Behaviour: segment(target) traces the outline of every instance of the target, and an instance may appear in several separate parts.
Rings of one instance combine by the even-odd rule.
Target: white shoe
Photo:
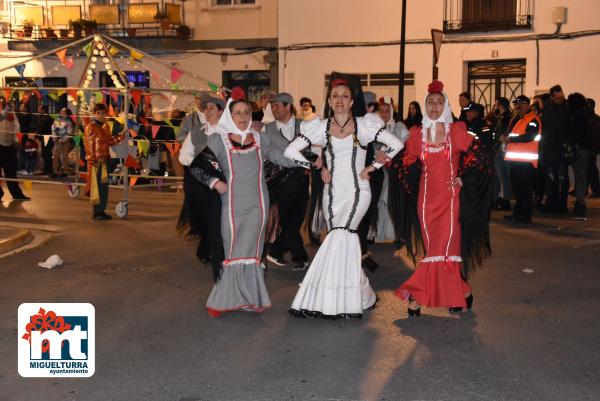
[[[16,173],[19,175],[27,175],[28,172],[25,170],[20,170]]]
[[[267,260],[273,264],[280,267],[283,266],[285,266],[289,263],[284,259],[279,259],[274,257],[270,255],[267,255]]]

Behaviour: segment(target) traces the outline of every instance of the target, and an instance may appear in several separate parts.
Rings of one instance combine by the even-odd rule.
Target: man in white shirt
[[[283,190],[287,196],[279,195],[278,199],[271,199],[278,209],[281,231],[276,240],[270,248],[267,258],[273,265],[282,266],[289,264],[284,258],[284,254],[289,251],[291,253],[294,270],[305,270],[308,266],[308,258],[300,231],[305,216],[309,193],[309,177],[303,168],[286,169],[282,174],[290,174],[290,178],[282,185],[287,186]],[[300,133],[300,121],[294,117],[295,113],[293,109],[293,97],[288,93],[278,93],[271,102],[271,109],[276,120],[264,126],[263,135],[269,136],[272,146],[284,152],[287,147]],[[277,188],[279,193],[282,188]]]
[[[219,120],[223,112],[225,105],[223,99],[216,97],[212,97],[204,102],[204,116],[207,122],[198,125],[199,121],[195,121],[194,117],[190,118],[191,123],[184,125],[189,116],[186,117],[178,135],[186,135],[179,154],[179,161],[184,166],[189,166],[193,160],[206,146],[208,136],[215,132]],[[185,128],[188,132],[183,132]]]
[[[197,209],[205,206],[200,204],[196,200],[198,192],[205,190],[199,182],[189,173],[189,168],[196,156],[206,148],[208,136],[215,132],[219,120],[223,112],[225,105],[223,99],[216,97],[211,97],[203,102],[204,110],[203,116],[207,119],[205,123],[201,123],[196,111],[186,117],[185,121],[187,120],[189,124],[183,124],[179,135],[184,135],[185,139],[179,153],[179,161],[184,167],[184,201],[177,226],[178,230],[188,236],[196,235],[201,232],[202,227],[195,227],[198,223],[198,214]]]

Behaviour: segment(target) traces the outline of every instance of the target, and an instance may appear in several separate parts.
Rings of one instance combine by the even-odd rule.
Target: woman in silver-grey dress
[[[285,167],[294,167],[293,162],[283,157],[282,153],[270,148],[269,137],[260,135],[251,129],[251,112],[247,101],[230,99],[219,121],[217,131],[208,140],[208,147],[213,153],[226,181],[200,174],[193,174],[197,179],[219,193],[221,198],[221,233],[223,241],[224,258],[220,278],[214,285],[206,305],[209,316],[218,317],[223,312],[238,310],[257,312],[270,308],[271,304],[265,284],[261,260],[269,209],[268,191],[263,170],[264,158]]]

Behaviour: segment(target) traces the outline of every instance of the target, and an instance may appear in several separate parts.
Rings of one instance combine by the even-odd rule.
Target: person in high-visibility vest
[[[507,143],[505,158],[510,164],[510,173],[511,183],[516,201],[512,214],[504,217],[521,223],[531,223],[533,204],[533,179],[535,170],[538,166],[539,153],[538,149],[541,138],[541,123],[536,113],[531,109],[530,100],[526,95],[519,95],[514,102],[516,114],[509,126],[509,134],[506,139]]]

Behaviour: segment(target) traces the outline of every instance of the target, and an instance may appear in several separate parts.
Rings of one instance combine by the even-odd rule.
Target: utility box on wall
[[[559,6],[561,7],[554,7],[552,10],[552,23],[558,25],[558,24],[562,25],[567,23],[567,8],[563,6]]]

